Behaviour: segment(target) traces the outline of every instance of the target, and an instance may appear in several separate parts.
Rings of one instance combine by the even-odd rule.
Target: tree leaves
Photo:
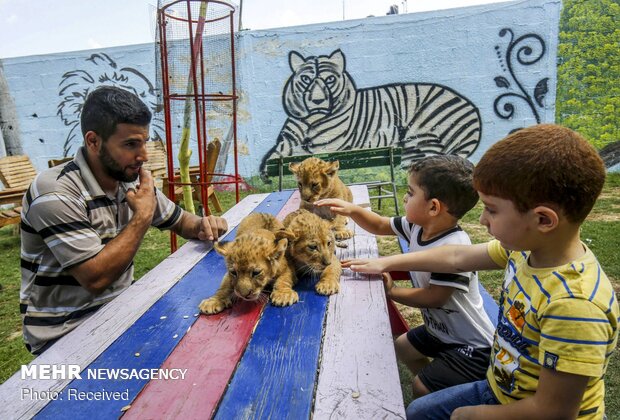
[[[598,148],[617,142],[620,138],[620,82],[620,54],[617,47],[620,43],[620,27],[617,23],[620,19],[620,6],[616,0],[563,0],[558,49],[558,73],[556,111],[556,121],[579,132]],[[538,103],[536,91],[534,95]]]

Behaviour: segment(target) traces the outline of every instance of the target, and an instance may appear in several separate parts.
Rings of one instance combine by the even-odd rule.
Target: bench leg
[[[402,316],[396,307],[392,300],[386,297],[391,329],[394,336],[399,336],[405,333],[409,330],[409,326],[406,320]]]
[[[219,200],[215,193],[216,192],[213,192],[210,197],[210,199],[216,211],[221,213],[222,212],[222,208]]]

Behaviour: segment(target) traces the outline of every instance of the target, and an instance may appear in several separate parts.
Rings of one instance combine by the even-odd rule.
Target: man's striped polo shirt
[[[79,285],[76,279],[69,274],[69,269],[97,255],[107,243],[116,237],[131,219],[132,213],[125,199],[125,192],[137,183],[120,183],[117,195],[106,195],[88,166],[82,147],[73,161],[44,171],[37,176],[24,197],[21,218],[21,265],[22,281],[20,293],[20,310],[23,321],[23,334],[27,347],[34,353],[38,353],[47,343],[60,337],[72,330],[103,305],[116,297],[132,283],[134,269],[132,262],[118,280],[99,295],[94,295]],[[171,228],[181,219],[182,210],[157,189],[157,204],[151,225],[162,229]]]

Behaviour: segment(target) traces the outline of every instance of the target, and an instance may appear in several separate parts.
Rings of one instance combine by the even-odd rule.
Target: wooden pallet
[[[20,217],[21,207],[16,207],[11,209],[5,210],[0,210],[0,228],[11,224],[16,224],[20,223],[21,218]]]

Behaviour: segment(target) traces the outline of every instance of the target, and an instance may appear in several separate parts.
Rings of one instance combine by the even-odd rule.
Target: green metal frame
[[[394,168],[401,163],[402,155],[402,149],[397,147],[383,147],[385,148],[365,149],[359,149],[321,153],[310,155],[304,155],[282,156],[270,159],[266,163],[267,176],[279,176],[278,185],[279,191],[282,191],[283,176],[292,174],[287,164],[295,162],[300,162],[310,157],[314,157],[319,158],[325,161],[333,161],[338,160],[340,169],[351,169],[389,166],[390,170],[390,181],[374,181],[351,184],[346,185],[353,185],[360,184],[365,185],[370,189],[377,189],[379,193],[370,196],[370,199],[379,199],[379,208],[381,208],[381,200],[385,198],[392,198],[394,201],[396,213],[400,215],[395,178],[395,173]]]

